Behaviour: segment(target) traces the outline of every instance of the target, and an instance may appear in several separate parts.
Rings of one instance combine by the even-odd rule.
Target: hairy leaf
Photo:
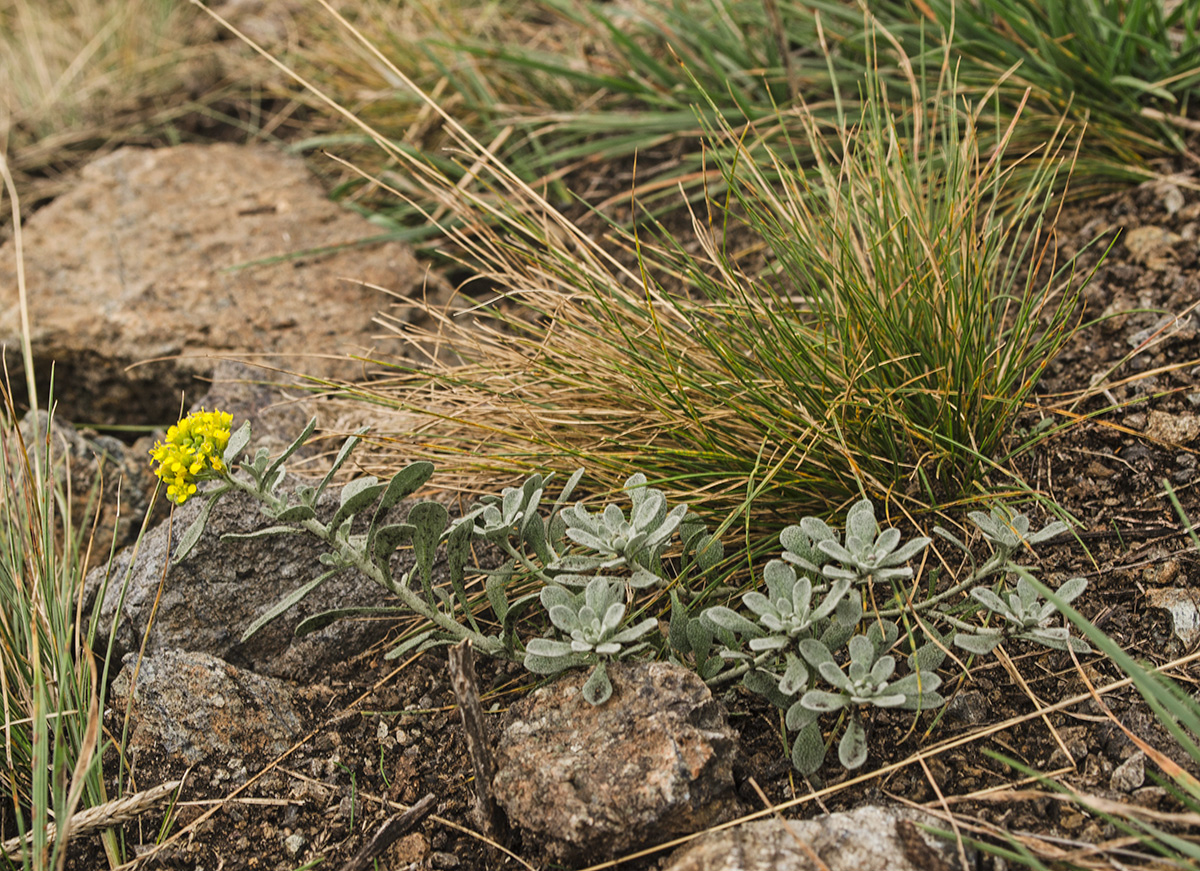
[[[270,481],[277,471],[282,471],[281,467],[285,461],[293,455],[313,433],[318,419],[314,416],[308,422],[298,437],[292,441],[267,469],[264,477],[267,482],[268,489],[273,489],[274,482]]]
[[[284,597],[250,624],[243,633],[238,642],[243,643],[252,637],[267,624],[281,615],[306,597],[328,579],[343,570],[338,568],[326,572],[298,588]]]
[[[847,723],[846,730],[839,744],[838,753],[841,764],[848,770],[852,770],[861,766],[867,759],[868,749],[866,732],[857,716],[852,716]]]
[[[813,720],[798,731],[793,743],[791,756],[793,767],[802,774],[807,776],[816,772],[823,764],[826,752],[825,744],[820,731],[819,725]]]
[[[239,429],[230,436],[223,454],[223,461],[227,468],[231,468],[237,464],[238,456],[245,448],[251,438],[251,425],[248,419]]]
[[[222,541],[244,541],[255,540],[280,535],[289,535],[302,534],[305,530],[289,526],[280,525],[260,529],[250,533],[226,533],[221,536]]]
[[[432,589],[432,571],[438,545],[449,521],[449,512],[445,506],[438,502],[426,501],[417,503],[410,511],[407,519],[409,524],[414,527],[412,539],[414,557],[428,598]]]
[[[603,704],[612,696],[612,686],[607,674],[606,664],[603,660],[596,664],[583,687],[582,692],[583,698],[595,707]]]

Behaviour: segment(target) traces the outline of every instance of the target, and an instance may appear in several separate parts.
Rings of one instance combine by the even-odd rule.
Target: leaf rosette
[[[666,498],[662,491],[646,486],[646,476],[638,472],[626,481],[624,489],[633,504],[628,518],[619,506],[611,504],[595,514],[590,513],[581,502],[562,510],[561,515],[565,525],[564,535],[573,543],[594,552],[594,554],[572,554],[555,561],[547,568],[561,573],[555,580],[568,585],[583,585],[591,580],[586,573],[626,567],[633,572],[628,584],[635,588],[645,588],[658,582],[658,562],[669,540],[679,527],[689,509],[684,504],[668,511]]]
[[[804,656],[833,690],[811,689],[801,697],[798,706],[818,714],[849,708],[851,714],[839,745],[839,760],[846,769],[859,768],[867,758],[867,736],[859,710],[866,707],[891,708],[919,711],[941,706],[945,700],[937,691],[942,681],[935,671],[944,658],[944,652],[933,641],[918,649],[908,657],[909,673],[895,680],[896,658],[885,652],[894,645],[899,629],[888,620],[872,624],[866,635],[853,636],[848,642],[849,662],[844,672],[825,646],[815,641],[801,641],[801,649]]]
[[[1043,602],[1034,587],[1022,577],[1018,579],[1015,589],[1001,592],[979,586],[970,592],[971,597],[1003,620],[1006,625],[993,630],[978,630],[973,633],[957,633],[953,639],[956,645],[970,652],[980,654],[989,653],[1008,637],[1031,641],[1053,649],[1065,650],[1069,647],[1079,653],[1091,650],[1084,640],[1070,636],[1068,627],[1050,625],[1059,610],[1053,603]],[[1063,601],[1070,603],[1084,592],[1088,582],[1082,578],[1074,578],[1063,583],[1056,593]]]
[[[640,638],[657,627],[657,619],[650,617],[621,631],[620,627],[625,615],[624,585],[595,576],[581,593],[573,593],[565,588],[554,585],[544,587],[539,597],[554,627],[568,639],[532,638],[526,646],[525,667],[537,674],[553,674],[574,666],[590,664],[596,666],[584,687],[584,698],[593,705],[603,704],[613,692],[605,670],[605,662],[627,657],[648,647],[647,642],[635,643]]]

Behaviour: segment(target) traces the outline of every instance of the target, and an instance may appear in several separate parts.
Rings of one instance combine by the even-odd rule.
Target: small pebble
[[[1139,750],[1114,770],[1110,780],[1110,786],[1114,791],[1130,793],[1141,787],[1145,781],[1145,753]]]
[[[297,856],[306,843],[305,837],[298,832],[287,837],[284,842],[285,849],[289,855],[293,857]]]

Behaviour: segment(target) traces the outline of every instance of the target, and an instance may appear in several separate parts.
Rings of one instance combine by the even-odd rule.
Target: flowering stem
[[[487,636],[468,628],[426,601],[408,586],[416,570],[415,564],[399,582],[381,570],[365,552],[338,538],[328,526],[314,518],[297,522],[299,526],[327,545],[342,562],[357,569],[377,584],[399,598],[407,608],[458,640],[468,640],[480,652],[493,657],[514,658],[499,638]],[[235,488],[254,497],[276,512],[286,508],[287,503],[250,481],[227,473],[225,480]]]

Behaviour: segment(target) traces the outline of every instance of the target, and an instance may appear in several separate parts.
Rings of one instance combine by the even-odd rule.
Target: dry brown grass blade
[[[803,839],[788,825],[786,820],[778,810],[777,806],[772,804],[755,779],[751,777],[748,781],[767,810],[774,812],[775,818],[782,825],[793,840],[801,850],[813,864],[817,871],[830,871],[829,867],[823,862],[818,854],[813,850],[812,846]]]
[[[920,809],[975,836],[981,836],[995,843],[1015,841],[1041,861],[1069,863],[1069,867],[1113,871],[1123,871],[1130,866],[1101,860],[1106,857],[1118,863],[1132,859],[1140,862],[1136,867],[1149,869],[1166,868],[1178,869],[1178,865],[1169,863],[1165,865],[1145,864],[1146,854],[1125,849],[1143,843],[1135,836],[1125,836],[1096,843],[1075,842],[1043,834],[1008,830],[977,817],[934,807],[930,804],[922,805],[897,796],[892,797],[906,806]],[[1005,790],[994,791],[987,796],[967,796],[951,797],[949,802],[988,800],[994,798],[995,802],[1008,803],[1029,800],[1053,800],[1074,805],[1072,796],[1035,790]],[[1075,848],[1071,850],[1063,849],[1064,844]],[[1119,807],[1123,803],[1110,803]]]
[[[1045,708],[1045,703],[1036,695],[1001,645],[996,649],[995,653],[1006,671],[1034,705],[1036,709],[1041,710]],[[1042,715],[1042,719],[1055,742],[1069,764],[1073,766],[1075,762],[1074,758],[1058,731],[1047,715]]]
[[[1073,650],[1069,652],[1077,672],[1092,695],[1096,704],[1110,721],[1114,724],[1149,758],[1162,769],[1162,771],[1195,796],[1200,796],[1200,782],[1180,765],[1137,735],[1114,714],[1111,709],[1096,692],[1093,682],[1079,663]]]

